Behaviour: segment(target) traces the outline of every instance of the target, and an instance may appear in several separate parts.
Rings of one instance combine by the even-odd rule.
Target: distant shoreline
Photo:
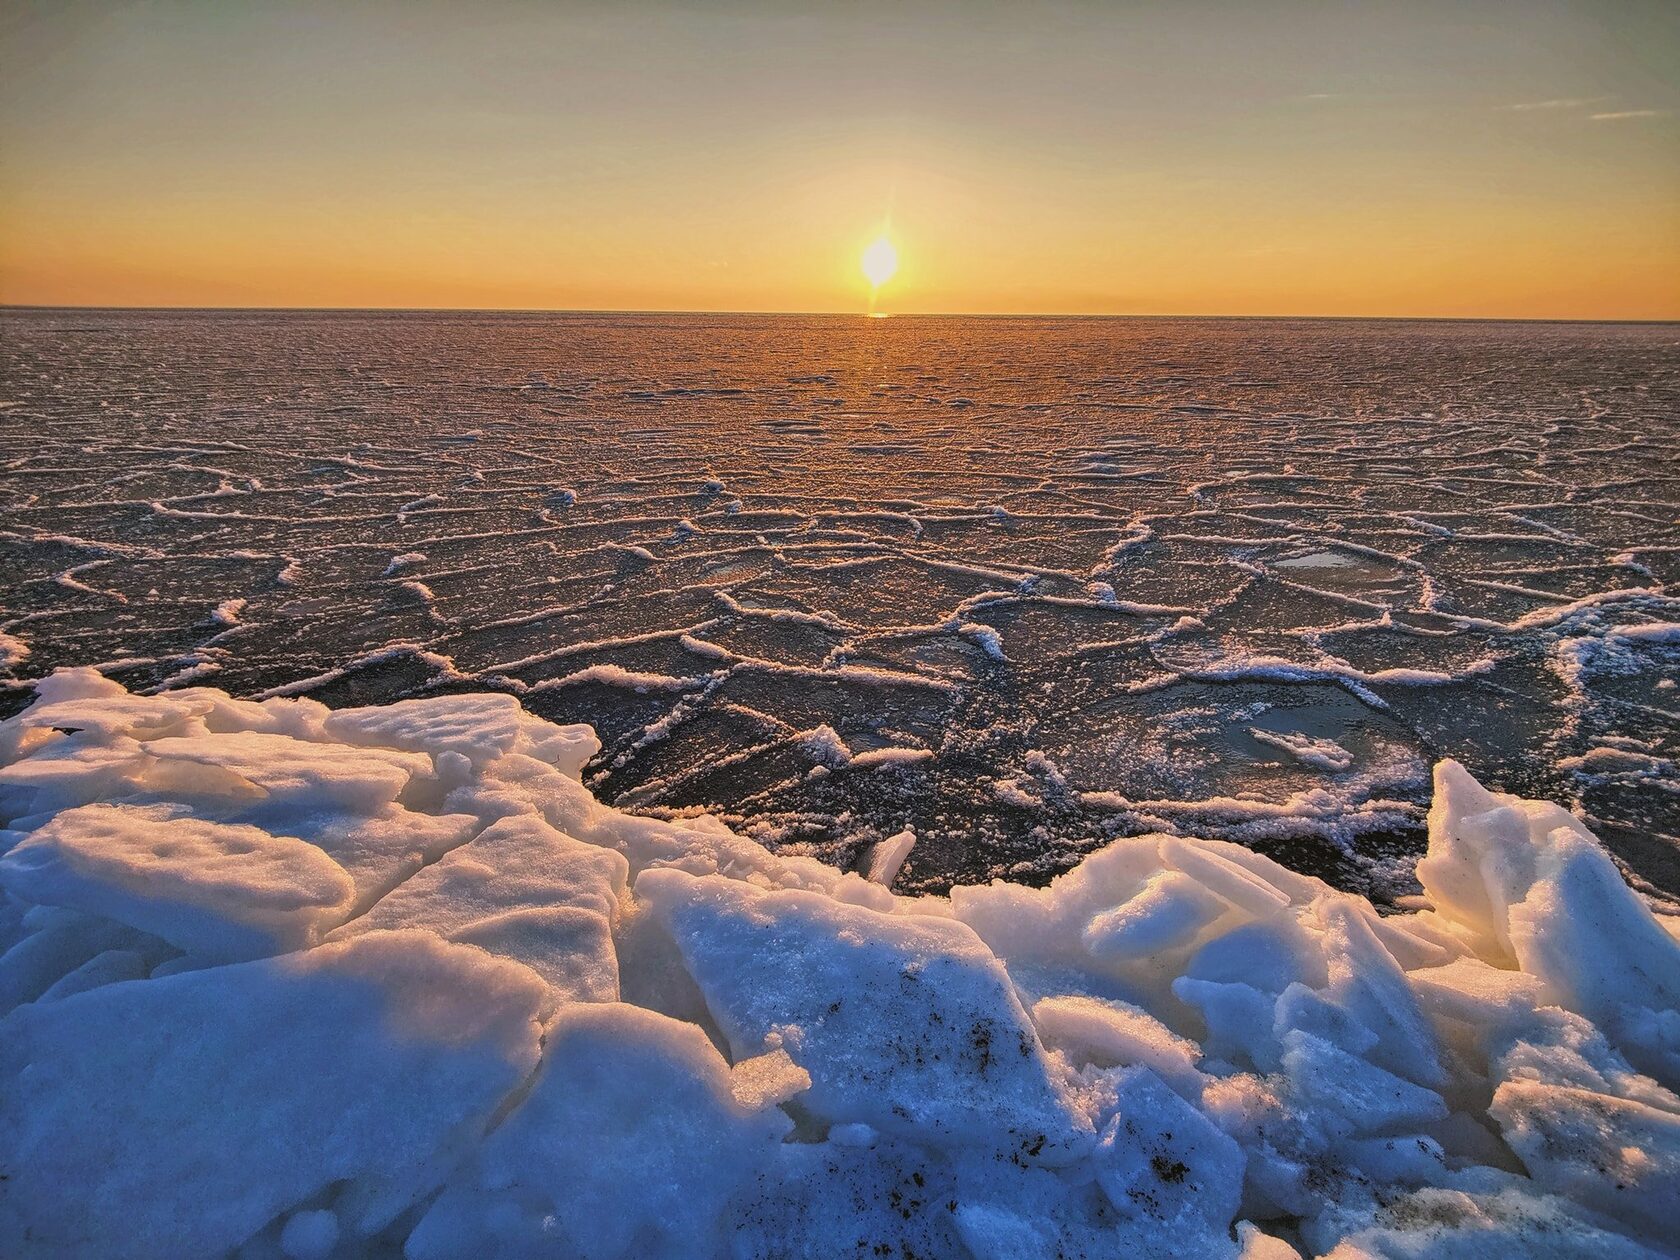
[[[92,313],[134,315],[272,315],[359,316],[382,315],[481,316],[492,315],[591,318],[599,317],[782,318],[863,320],[869,317],[862,311],[810,311],[607,309],[518,307],[404,307],[152,306],[45,305],[0,303],[0,315]],[[1027,312],[887,312],[888,318],[915,320],[1206,322],[1296,323],[1499,324],[1638,326],[1680,326],[1680,317],[1603,319],[1576,317],[1376,315],[1086,313]]]

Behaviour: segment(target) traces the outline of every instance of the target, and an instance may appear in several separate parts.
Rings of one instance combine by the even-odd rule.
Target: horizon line
[[[1312,321],[1325,322],[1531,323],[1548,324],[1664,325],[1680,323],[1680,316],[1622,317],[1464,315],[1401,315],[1305,314],[1008,311],[961,312],[923,311],[884,312],[877,315],[855,310],[785,310],[708,308],[397,306],[349,306],[0,303],[0,312],[81,312],[259,314],[501,314],[581,316],[687,316],[824,317],[866,319],[895,318],[970,319]]]

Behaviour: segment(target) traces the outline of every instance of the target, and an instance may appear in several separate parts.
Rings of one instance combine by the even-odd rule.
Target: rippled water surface
[[[771,845],[845,862],[906,826],[919,837],[900,887],[934,888],[993,875],[1042,881],[1109,836],[1164,829],[1235,838],[1353,889],[1404,890],[1435,757],[1456,756],[1494,785],[1575,804],[1638,878],[1680,891],[1680,611],[1664,587],[1680,569],[1680,331],[1676,327],[1349,322],[424,314],[0,313],[0,631],[14,681],[67,664],[98,664],[132,688],[211,684],[243,695],[306,694],[338,706],[468,687],[510,689],[544,717],[594,723],[604,742],[593,784],[607,800],[652,813],[715,810]]]

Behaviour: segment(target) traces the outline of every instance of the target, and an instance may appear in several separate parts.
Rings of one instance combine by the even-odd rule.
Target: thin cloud
[[[1662,117],[1667,115],[1667,110],[1643,109],[1594,113],[1589,118],[1595,121],[1607,121]]]
[[[1503,107],[1508,110],[1520,112],[1582,108],[1603,101],[1604,97],[1595,98],[1559,98],[1513,104]]]

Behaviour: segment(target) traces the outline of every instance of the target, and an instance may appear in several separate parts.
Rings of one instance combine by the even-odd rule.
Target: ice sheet
[[[210,682],[237,695],[309,694],[335,707],[466,690],[503,692],[544,717],[593,725],[604,746],[587,773],[601,799],[672,818],[707,809],[773,848],[860,870],[871,847],[909,828],[919,839],[894,886],[925,892],[999,876],[1041,884],[1110,838],[1158,830],[1235,839],[1352,891],[1401,896],[1423,839],[1429,764],[1449,755],[1492,784],[1565,802],[1647,883],[1680,895],[1680,647],[1677,611],[1680,377],[1669,326],[1288,321],[891,319],[441,314],[0,313],[0,505],[1,667],[26,680],[62,665],[100,665],[135,690]],[[853,758],[830,760],[798,736],[825,727]]]

